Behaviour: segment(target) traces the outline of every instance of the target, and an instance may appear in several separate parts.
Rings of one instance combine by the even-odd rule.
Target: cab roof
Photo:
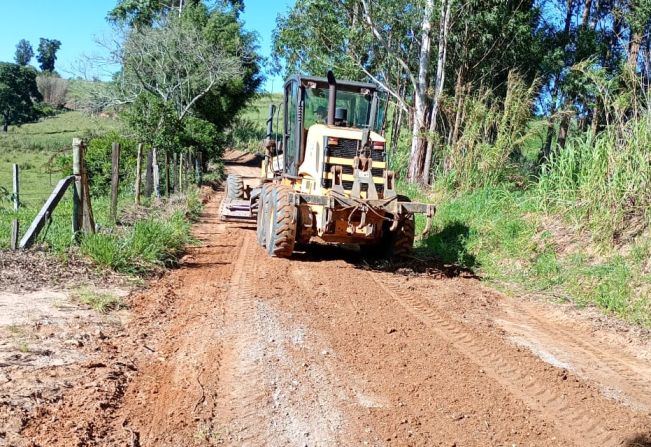
[[[341,91],[357,92],[361,89],[367,89],[371,92],[378,91],[378,86],[373,83],[355,81],[345,80],[336,80],[337,90]],[[318,77],[297,75],[293,75],[286,79],[285,86],[286,86],[293,81],[297,81],[301,86],[309,87],[308,83],[316,83],[315,87],[327,89],[329,86],[327,78],[323,77]]]

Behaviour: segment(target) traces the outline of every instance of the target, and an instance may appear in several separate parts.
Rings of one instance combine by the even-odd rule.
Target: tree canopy
[[[54,70],[57,57],[56,53],[57,53],[61,46],[61,41],[54,39],[41,38],[38,48],[36,57],[42,71],[53,72]]]
[[[593,80],[612,78],[629,69],[647,81],[651,78],[651,2],[647,0],[594,1],[590,0],[526,0],[522,1],[472,0],[461,2],[454,0],[297,0],[287,14],[278,16],[273,37],[275,71],[287,73],[296,71],[321,76],[331,67],[340,78],[375,81],[388,93],[391,102],[400,112],[393,114],[401,120],[405,111],[411,129],[410,180],[426,183],[432,166],[431,152],[438,146],[440,159],[443,145],[456,142],[464,130],[463,119],[468,97],[477,97],[489,91],[498,102],[506,98],[511,73],[517,73],[521,83],[535,86],[533,93],[536,99],[535,112],[549,118],[549,130],[545,145],[541,149],[541,161],[549,154],[552,140],[557,140],[562,147],[569,123],[573,120],[599,128],[603,113]],[[393,126],[398,134],[402,124]]]
[[[138,138],[159,148],[171,151],[186,148],[203,151],[206,159],[218,153],[222,132],[230,126],[237,114],[254,95],[262,80],[260,69],[261,60],[256,52],[256,36],[243,29],[239,16],[243,6],[240,1],[223,2],[209,9],[203,2],[189,0],[178,2],[123,0],[109,14],[109,19],[113,21],[120,36],[118,46],[111,50],[122,67],[113,84],[114,104],[120,105],[127,123]]]
[[[18,43],[16,47],[15,57],[15,61],[18,65],[25,66],[29,64],[34,55],[33,49],[30,43],[26,39],[21,39]]]
[[[19,124],[31,121],[38,115],[34,105],[34,101],[40,101],[41,97],[36,84],[36,72],[33,68],[9,63],[0,63],[0,110],[3,120],[3,129],[6,133],[9,124]]]

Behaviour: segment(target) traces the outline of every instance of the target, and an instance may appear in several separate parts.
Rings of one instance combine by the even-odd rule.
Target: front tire
[[[385,221],[382,237],[376,244],[360,246],[360,250],[363,255],[371,258],[388,257],[404,257],[409,255],[413,252],[413,248],[415,237],[415,219],[413,213],[401,216],[394,216],[394,218],[400,219],[397,229],[393,232],[389,231],[390,223]],[[405,196],[398,196],[398,200],[402,202],[410,202],[409,198]]]
[[[287,258],[291,256],[294,249],[296,237],[296,208],[290,201],[290,197],[291,189],[284,186],[277,185],[271,189],[267,196],[269,200],[269,208],[266,237],[265,235],[267,252],[273,257]]]
[[[404,217],[402,224],[399,227],[391,236],[390,255],[396,257],[402,257],[410,255],[413,251],[413,247],[415,238],[415,219],[413,215],[409,215]]]
[[[228,174],[226,181],[226,187],[227,197],[230,199],[243,199],[245,194],[244,193],[244,185],[242,177],[240,175],[232,174]]]
[[[272,183],[267,183],[262,186],[258,201],[258,209],[256,231],[257,242],[261,247],[266,248],[266,232],[269,216],[269,204],[270,192],[274,186]]]

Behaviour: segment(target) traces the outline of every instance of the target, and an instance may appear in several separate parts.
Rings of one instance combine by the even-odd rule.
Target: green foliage
[[[112,174],[112,144],[117,143],[121,145],[120,160],[120,184],[123,190],[130,189],[130,185],[134,184],[137,150],[137,142],[124,137],[118,132],[113,131],[89,141],[85,156],[86,167],[88,174],[93,196],[100,196],[109,194],[110,190]]]
[[[180,144],[179,136],[183,129],[182,124],[169,104],[166,104],[154,95],[143,93],[137,97],[135,101],[121,113],[121,117],[125,123],[133,138],[141,142],[146,143],[163,150],[172,151],[178,148]]]
[[[464,130],[458,141],[451,145],[437,144],[443,147],[438,166],[435,167],[439,184],[459,190],[469,190],[516,180],[520,172],[520,164],[525,145],[530,138],[533,129],[527,126],[536,89],[536,81],[527,86],[518,75],[512,72],[508,79],[505,98],[498,97],[491,91],[484,91],[475,96],[471,96],[465,99],[464,112],[465,119],[460,124]]]
[[[123,235],[97,233],[84,238],[80,247],[83,254],[89,257],[100,266],[127,273],[145,273],[158,267],[174,265],[177,257],[191,240],[189,234],[189,225],[182,211],[177,211],[167,218],[152,218],[139,221]]]
[[[99,292],[89,289],[85,289],[78,290],[77,295],[80,302],[89,306],[96,311],[103,314],[126,307],[122,299],[114,294],[106,292]]]
[[[42,71],[47,72],[53,72],[55,68],[55,64],[57,57],[56,53],[57,53],[61,46],[61,42],[59,40],[53,39],[40,38],[39,46],[38,46],[36,58]]]
[[[598,256],[587,256],[584,244],[573,251],[561,243],[563,235],[553,235],[547,230],[546,213],[537,208],[537,191],[520,192],[499,186],[484,188],[451,196],[443,196],[438,203],[431,236],[421,241],[416,254],[432,256],[444,264],[452,264],[475,271],[485,279],[509,291],[526,292],[572,301],[579,306],[595,306],[607,312],[637,324],[651,326],[651,295],[648,290],[649,274],[646,273],[649,250],[649,243],[635,244],[629,255],[624,256],[615,252]]]
[[[0,63],[0,112],[3,118],[5,133],[9,124],[19,124],[31,121],[35,119],[37,115],[34,105],[34,101],[39,101],[41,97],[36,84],[36,71],[30,67],[24,67],[16,64],[4,63]]]
[[[541,206],[552,213],[560,211],[583,227],[589,229],[597,240],[608,245],[626,243],[643,233],[651,223],[651,167],[651,111],[647,108],[634,108],[635,101],[630,89],[624,86],[620,95],[612,85],[612,81],[602,81],[601,87],[610,94],[600,102],[607,112],[607,119],[611,124],[595,136],[591,132],[579,133],[570,138],[563,150],[553,152],[548,162],[543,166],[538,185]]]
[[[119,86],[130,86],[124,95],[130,103],[123,111],[123,117],[134,138],[171,153],[187,150],[197,150],[203,153],[204,161],[220,157],[225,140],[222,133],[231,126],[237,115],[254,95],[262,80],[260,73],[261,58],[256,54],[256,34],[244,31],[238,16],[242,4],[232,1],[230,7],[222,6],[209,9],[200,2],[186,2],[181,15],[170,15],[160,2],[140,2],[122,1],[111,14],[112,19],[134,26],[127,35],[124,51],[125,56]],[[150,26],[156,18],[158,26]]]
[[[30,43],[25,39],[21,39],[16,46],[15,59],[16,64],[23,66],[28,65],[34,55],[33,49]]]

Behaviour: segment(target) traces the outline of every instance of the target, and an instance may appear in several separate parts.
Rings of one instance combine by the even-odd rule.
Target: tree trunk
[[[460,68],[457,78],[457,85],[455,88],[455,94],[457,101],[455,119],[454,123],[453,128],[452,136],[450,144],[455,145],[458,140],[460,130],[462,113],[465,103],[465,97],[466,89],[463,84],[464,72],[464,67]]]
[[[569,114],[564,114],[560,121],[558,138],[557,145],[561,150],[565,148],[566,141],[569,129],[570,119]]]
[[[424,154],[426,146],[423,136],[426,126],[427,105],[426,96],[426,92],[428,85],[429,64],[431,53],[431,37],[433,6],[435,0],[426,0],[421,29],[421,46],[419,58],[419,67],[417,83],[415,87],[414,96],[414,117],[412,127],[412,141],[408,173],[408,180],[411,182],[416,182],[421,178],[423,170]]]
[[[586,28],[588,24],[590,16],[592,4],[592,0],[585,0],[581,23],[581,28]]]
[[[590,23],[590,28],[591,30],[595,30],[600,13],[600,11],[601,5],[599,0],[595,0],[594,7],[594,14],[591,14],[591,17],[589,21]]]
[[[566,36],[570,36],[569,35],[571,28],[572,11],[573,7],[573,0],[567,0],[566,9],[567,7],[565,20],[564,31]]]
[[[433,137],[436,130],[436,126],[439,106],[445,79],[445,67],[447,52],[448,31],[450,18],[451,0],[442,0],[441,5],[441,16],[439,34],[439,42],[435,88],[429,127],[430,135],[427,141],[427,145],[422,176],[422,183],[425,185],[429,183],[432,156],[434,141]]]
[[[638,58],[641,46],[642,38],[642,34],[639,32],[632,32],[632,36],[629,45],[629,51],[627,60],[627,64],[628,68],[634,72],[636,71],[637,67]]]

